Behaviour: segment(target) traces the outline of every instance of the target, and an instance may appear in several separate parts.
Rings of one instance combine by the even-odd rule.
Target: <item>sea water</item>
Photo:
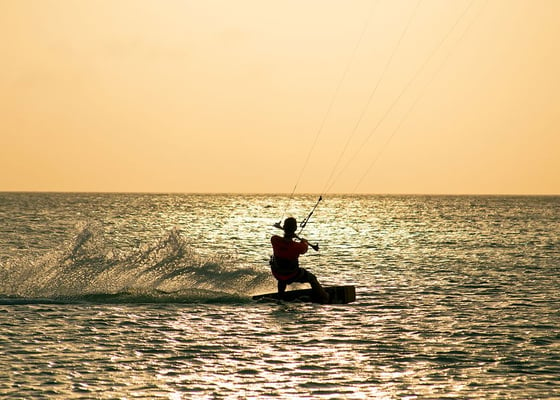
[[[271,235],[278,233],[272,225],[288,215],[303,219],[317,201],[316,196],[208,195],[0,193],[0,395],[9,399],[71,398],[128,399],[240,399],[249,398],[422,399],[426,398],[543,399],[560,398],[560,197],[325,196],[302,234],[320,245],[318,253],[311,250],[300,261],[326,285],[356,285],[357,301],[347,305],[322,305],[299,303],[258,303],[250,295],[276,290],[268,268]]]

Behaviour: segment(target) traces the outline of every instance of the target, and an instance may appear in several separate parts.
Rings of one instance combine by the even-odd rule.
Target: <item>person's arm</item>
[[[319,245],[317,244],[314,245],[314,244],[309,243],[309,241],[307,239],[299,237],[300,236],[296,235],[294,236],[302,243],[304,243],[312,248],[316,251],[320,250],[319,249]],[[307,252],[307,247],[306,250]]]
[[[300,241],[298,244],[298,250],[300,254],[304,254],[307,252],[309,244],[307,240],[305,239],[300,239]]]

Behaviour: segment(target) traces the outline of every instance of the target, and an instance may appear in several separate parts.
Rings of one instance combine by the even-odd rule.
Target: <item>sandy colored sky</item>
[[[554,0],[197,0],[34,0],[0,0],[0,191],[291,192],[296,184],[299,193],[560,194],[560,1]]]

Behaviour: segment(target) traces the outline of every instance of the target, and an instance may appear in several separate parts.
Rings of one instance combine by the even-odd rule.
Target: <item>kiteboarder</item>
[[[284,237],[276,235],[271,237],[271,242],[273,249],[273,255],[270,261],[271,270],[273,275],[278,280],[278,295],[281,299],[288,285],[297,282],[310,284],[316,296],[324,303],[329,303],[329,295],[320,284],[315,275],[303,268],[299,267],[299,256],[306,253],[309,245],[307,240],[298,237],[295,232],[297,229],[297,222],[295,218],[289,217],[284,222],[283,227],[276,225],[284,230]],[[293,240],[298,239],[299,241]]]

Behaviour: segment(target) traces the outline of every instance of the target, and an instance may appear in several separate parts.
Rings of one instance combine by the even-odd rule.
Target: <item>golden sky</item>
[[[300,193],[560,194],[560,0],[160,0],[0,0],[0,191],[290,192],[296,183]]]

